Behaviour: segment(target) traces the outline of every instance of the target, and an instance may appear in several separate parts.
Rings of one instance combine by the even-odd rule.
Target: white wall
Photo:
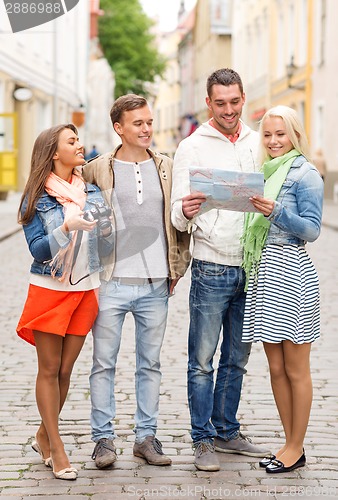
[[[17,112],[18,142],[17,160],[18,182],[17,189],[22,190],[28,177],[32,146],[37,136],[42,130],[56,124],[72,121],[72,112],[81,104],[86,105],[87,70],[89,59],[89,0],[80,0],[78,4],[69,12],[56,19],[42,25],[13,34],[5,9],[4,3],[0,1],[0,88],[0,108],[1,112]],[[13,92],[16,86],[23,86],[31,89],[34,96],[27,102],[19,102],[14,99]],[[83,141],[84,128],[78,132]]]
[[[85,101],[86,76],[88,60],[88,41],[89,15],[88,0],[81,0],[70,12],[48,23],[17,33],[12,33],[3,2],[0,2],[0,70],[19,83],[40,91],[54,98],[60,99],[73,106]],[[53,120],[58,121],[56,116]]]

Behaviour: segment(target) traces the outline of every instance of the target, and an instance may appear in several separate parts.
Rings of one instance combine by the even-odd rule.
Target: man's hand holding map
[[[234,171],[226,171],[219,169],[215,169],[195,167],[189,167],[190,179],[190,185],[191,193],[196,192],[202,192],[206,197],[206,201],[202,204],[198,215],[215,208],[243,212],[257,212],[250,200],[251,196],[263,196],[264,190],[264,177],[262,173],[254,173]]]

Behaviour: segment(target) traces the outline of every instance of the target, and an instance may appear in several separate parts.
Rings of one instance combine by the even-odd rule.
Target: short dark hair
[[[232,69],[227,68],[223,68],[215,71],[208,77],[206,87],[207,89],[207,93],[210,99],[212,92],[212,87],[215,85],[221,85],[228,86],[238,84],[241,94],[243,94],[243,84],[241,78],[237,72]]]
[[[111,109],[110,114],[111,121],[113,125],[117,122],[120,122],[123,114],[126,111],[128,111],[141,108],[147,105],[147,101],[145,97],[134,94],[126,94],[116,99]]]

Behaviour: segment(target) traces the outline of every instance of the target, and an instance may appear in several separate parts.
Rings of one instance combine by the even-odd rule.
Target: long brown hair
[[[22,196],[18,212],[18,223],[25,225],[33,219],[35,212],[36,203],[43,193],[46,181],[49,175],[53,170],[54,165],[53,158],[57,150],[60,133],[65,129],[70,129],[78,136],[77,128],[72,124],[63,124],[49,128],[41,132],[35,141],[32,152],[31,161],[31,171]],[[25,201],[25,211],[22,213],[23,204]]]

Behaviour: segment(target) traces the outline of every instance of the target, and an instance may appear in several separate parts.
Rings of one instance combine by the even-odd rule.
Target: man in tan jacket
[[[96,444],[92,457],[99,469],[112,465],[116,459],[114,440],[116,436],[112,421],[115,417],[114,381],[116,364],[121,338],[123,321],[127,312],[131,312],[135,320],[136,373],[135,380],[137,406],[135,416],[135,441],[133,452],[135,456],[142,457],[151,465],[171,465],[171,459],[163,454],[161,444],[156,436],[161,376],[160,365],[160,355],[166,324],[169,295],[189,265],[189,235],[175,230],[171,223],[170,209],[172,160],[149,149],[152,141],[153,125],[152,113],[144,97],[130,94],[117,98],[110,112],[112,124],[122,143],[112,152],[92,160],[84,167],[83,174],[86,180],[99,186],[107,203],[112,209],[112,223],[115,234],[115,250],[103,262],[99,300],[99,313],[93,328],[93,364],[90,379],[92,409],[91,414],[92,439]]]

